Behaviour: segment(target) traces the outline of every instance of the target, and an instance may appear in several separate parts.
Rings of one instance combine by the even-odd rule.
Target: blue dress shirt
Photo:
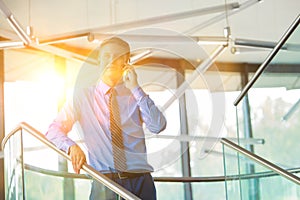
[[[60,149],[68,153],[69,147],[76,143],[66,135],[72,128],[74,123],[78,121],[81,127],[80,135],[84,142],[88,155],[88,163],[97,170],[103,173],[115,172],[112,153],[111,139],[111,135],[109,127],[109,113],[108,104],[110,87],[101,81],[95,86],[80,90],[74,96],[72,101],[65,105],[51,125],[46,133],[46,137]],[[127,165],[127,171],[132,172],[148,172],[154,171],[152,167],[147,161],[147,153],[145,143],[145,137],[143,129],[143,123],[152,133],[158,133],[165,129],[166,125],[166,119],[148,95],[139,87],[135,88],[132,92],[126,88],[124,84],[120,84],[115,87],[117,94],[117,100],[119,105],[121,121]]]

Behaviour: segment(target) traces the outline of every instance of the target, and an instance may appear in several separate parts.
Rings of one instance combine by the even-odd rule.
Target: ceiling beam
[[[31,43],[31,39],[27,34],[22,28],[18,21],[17,20],[9,9],[3,1],[4,0],[0,0],[0,9],[3,14],[11,27],[19,37],[25,45],[29,45]]]
[[[92,29],[93,30],[83,30],[79,31],[55,36],[46,38],[39,38],[39,43],[49,43],[65,41],[70,39],[86,37],[89,37],[89,33],[102,33],[113,32],[143,27],[151,25],[158,24],[180,20],[193,17],[205,15],[214,13],[223,12],[225,13],[225,10],[234,10],[239,9],[240,5],[239,3],[231,3],[226,5],[220,5],[206,8],[202,8],[194,10],[183,12],[165,15],[152,17],[144,19],[134,21],[117,23]]]
[[[207,27],[220,21],[226,19],[227,16],[230,16],[240,12],[245,9],[257,3],[263,1],[261,0],[249,0],[239,5],[238,9],[227,10],[227,12],[225,12],[214,17],[190,29],[185,31],[184,33],[188,35],[191,35],[202,29]]]

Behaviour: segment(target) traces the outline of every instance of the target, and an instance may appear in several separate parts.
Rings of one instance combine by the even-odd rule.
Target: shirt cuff
[[[138,86],[132,90],[132,93],[135,99],[139,102],[142,98],[146,96],[146,94],[142,89],[142,88]]]
[[[67,153],[68,155],[69,151],[69,148],[74,145],[77,144],[73,141],[70,140],[68,141],[63,145],[62,150],[66,152],[64,153]]]

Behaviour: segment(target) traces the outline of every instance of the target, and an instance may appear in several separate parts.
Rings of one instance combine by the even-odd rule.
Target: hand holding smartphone
[[[128,89],[132,90],[138,86],[137,77],[137,75],[135,71],[133,66],[128,64],[129,65],[125,65],[123,69],[123,80],[125,84],[125,85]]]

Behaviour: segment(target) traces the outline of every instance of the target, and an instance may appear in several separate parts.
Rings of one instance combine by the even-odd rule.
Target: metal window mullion
[[[186,102],[186,98],[185,93],[178,99],[179,101],[179,105],[180,125],[180,129],[181,135],[188,135],[188,124],[187,119]],[[182,168],[182,172],[184,177],[191,177],[190,161],[189,146],[189,142],[181,142],[181,153],[182,157],[181,158]],[[191,183],[184,183],[184,194],[185,200],[191,200],[193,199],[192,192],[192,188]],[[184,69],[180,69],[182,70],[177,70],[177,81],[178,85],[181,85],[185,80],[185,76]]]
[[[20,146],[21,151],[20,160],[21,166],[22,182],[22,188],[23,196],[22,194],[23,200],[27,199],[25,197],[26,192],[25,189],[25,170],[23,169],[25,169],[24,165],[25,167],[24,160],[24,150],[23,146],[24,148],[23,141],[23,131],[21,128],[20,133],[21,131],[20,138],[21,141]]]
[[[251,121],[251,113],[249,99],[249,98],[247,93],[244,97],[243,103],[242,108],[243,106],[244,126],[244,137],[247,138],[253,138],[252,124]],[[260,199],[259,183],[259,179],[250,179],[249,182],[248,193],[248,197],[250,200],[255,199]],[[242,80],[241,78],[243,87],[247,84],[249,79],[249,75],[247,66],[246,64],[244,72],[241,74]],[[256,165],[247,163],[246,166],[246,173],[255,173],[255,166]],[[254,153],[254,146],[251,144],[246,144],[246,149],[253,153]]]

